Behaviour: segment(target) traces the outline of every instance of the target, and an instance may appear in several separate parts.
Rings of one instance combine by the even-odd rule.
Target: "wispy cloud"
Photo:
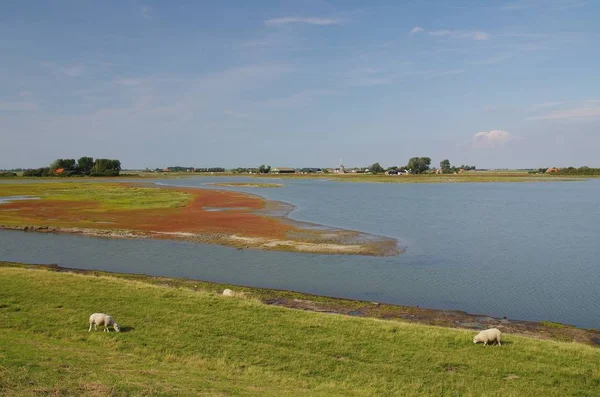
[[[481,41],[483,40],[487,40],[491,37],[489,34],[483,31],[469,31],[447,30],[438,30],[436,31],[429,31],[428,34],[435,37],[447,37],[457,39],[464,39]]]
[[[410,32],[409,31],[410,35],[413,35],[418,34],[424,32],[424,29],[418,26],[417,26],[413,28],[412,28]]]
[[[153,16],[153,11],[152,7],[144,5],[139,7],[139,10],[142,17],[143,18],[147,20],[152,20]]]
[[[341,25],[343,21],[338,18],[309,17],[282,17],[265,20],[264,22],[266,26],[281,26],[291,24],[304,24],[324,26],[331,25]]]
[[[84,75],[86,70],[85,66],[81,63],[76,63],[68,65],[59,65],[53,62],[43,62],[42,65],[55,73],[70,77],[79,77]]]
[[[386,85],[398,83],[404,80],[417,78],[428,79],[432,79],[441,77],[457,75],[465,72],[465,69],[433,70],[423,70],[399,72],[393,72],[386,70],[375,68],[362,68],[351,71],[347,78],[348,86],[363,87]]]
[[[589,100],[578,105],[566,108],[557,109],[541,115],[529,117],[528,120],[551,120],[582,121],[600,119],[600,100]],[[548,107],[554,107],[558,105],[554,105],[552,106],[545,106]]]
[[[225,116],[236,119],[247,120],[251,120],[254,118],[248,113],[246,113],[237,111],[230,109],[226,109],[223,113]]]
[[[558,11],[576,8],[580,8],[586,5],[587,1],[583,0],[515,0],[502,5],[499,8],[506,11],[518,11],[536,8],[543,8]]]
[[[0,101],[0,111],[13,112],[36,111],[39,107],[35,102],[29,101]]]
[[[500,55],[478,60],[472,61],[469,63],[476,65],[489,65],[493,64],[500,63],[509,59],[513,58],[514,54],[502,54],[504,55]]]
[[[538,110],[550,108],[555,107],[561,105],[565,103],[564,101],[554,101],[552,102],[547,102],[536,104],[533,105],[528,108],[529,111],[538,111]]]
[[[257,103],[258,107],[281,109],[286,109],[297,108],[305,106],[317,98],[332,95],[336,93],[334,90],[326,89],[310,89],[308,90],[304,90],[288,96],[283,97],[271,98],[261,102]]]
[[[85,71],[85,69],[83,65],[72,65],[74,66],[70,66],[62,68],[61,69],[62,73],[67,76],[72,77],[79,77],[84,75]]]
[[[471,144],[473,148],[477,149],[486,148],[494,148],[504,146],[508,142],[515,139],[513,135],[506,131],[502,130],[492,130],[490,131],[485,131],[476,133],[472,138]]]
[[[119,85],[131,87],[140,85],[144,83],[144,79],[134,78],[120,78],[116,80],[115,79],[115,83]]]

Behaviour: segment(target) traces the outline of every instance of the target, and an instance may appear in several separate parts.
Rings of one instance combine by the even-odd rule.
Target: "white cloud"
[[[420,27],[417,26],[410,30],[410,35],[413,35],[424,32],[424,29]]]
[[[38,106],[35,102],[27,101],[16,101],[14,102],[0,101],[0,111],[34,111],[38,110]]]
[[[474,40],[479,41],[488,40],[490,36],[489,34],[483,31],[463,31],[441,30],[436,31],[428,31],[429,35],[436,37],[448,37],[456,39],[463,39]]]
[[[264,21],[265,25],[270,26],[280,26],[297,23],[313,25],[327,26],[328,25],[338,25],[342,24],[342,20],[337,18],[330,18],[308,17],[282,17],[278,18],[270,19]]]
[[[473,148],[488,148],[501,147],[509,141],[515,139],[509,132],[502,130],[492,130],[490,131],[478,132],[473,136],[471,144]]]
[[[140,13],[143,18],[147,20],[152,20],[152,8],[148,6],[141,6],[140,8],[139,6]]]

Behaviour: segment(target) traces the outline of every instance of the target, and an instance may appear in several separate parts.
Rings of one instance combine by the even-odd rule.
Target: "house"
[[[64,171],[64,168],[59,168],[55,170],[55,174],[59,175],[64,173],[65,169]]]
[[[296,170],[294,168],[286,167],[278,167],[271,169],[270,173],[285,174],[291,174],[296,173]]]
[[[546,172],[548,174],[552,173],[556,173],[560,171],[560,168],[551,167],[547,169]]]

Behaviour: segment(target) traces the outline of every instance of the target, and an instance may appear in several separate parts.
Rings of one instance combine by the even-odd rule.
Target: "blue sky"
[[[442,159],[489,168],[600,165],[600,0],[417,1],[354,1],[350,0],[264,1],[26,1],[0,2],[0,168],[45,166],[57,157],[74,158],[85,156],[119,158],[126,168],[159,167],[169,165],[220,166],[335,166],[341,158],[346,165],[403,165],[413,156],[430,156],[436,165]]]

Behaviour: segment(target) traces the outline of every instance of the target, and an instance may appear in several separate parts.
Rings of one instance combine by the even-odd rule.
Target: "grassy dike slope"
[[[191,291],[105,276],[96,276],[8,267],[1,267],[0,275],[0,396],[43,395],[292,395],[459,395],[463,396],[596,395],[600,389],[600,349],[585,345],[541,340],[509,335],[503,347],[472,345],[473,332],[397,322],[300,311],[264,305],[251,299],[222,297],[205,291]],[[97,311],[111,313],[125,330],[121,333],[87,332],[89,314]]]

